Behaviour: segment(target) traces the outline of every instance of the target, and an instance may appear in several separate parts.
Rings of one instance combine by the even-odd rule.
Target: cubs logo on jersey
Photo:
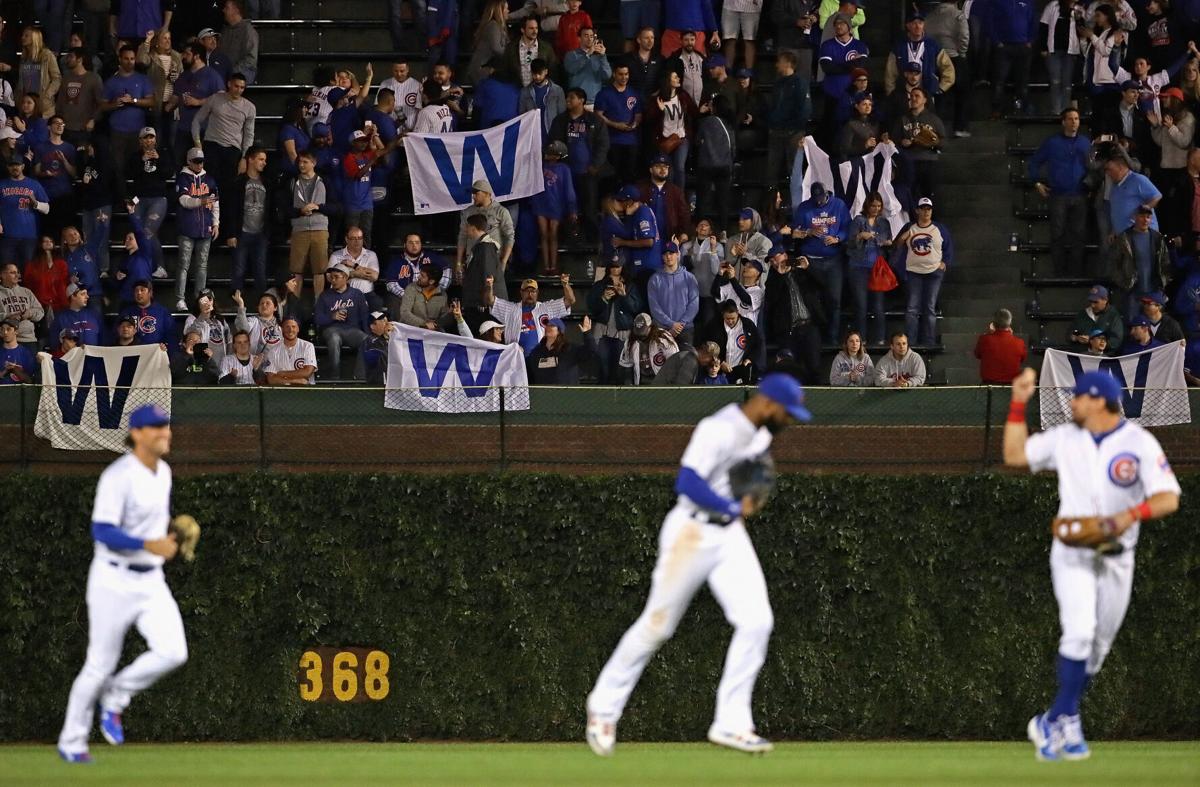
[[[635,107],[637,103],[637,97],[632,95],[626,98],[626,106],[628,110],[632,111]]]
[[[542,314],[539,319],[540,324],[544,327],[549,324],[550,318],[548,314]]]
[[[739,348],[743,350],[746,349],[747,343],[747,338],[744,333],[737,337],[736,343]]]
[[[1117,486],[1123,488],[1129,488],[1136,484],[1139,478],[1139,470],[1140,466],[1138,457],[1130,452],[1122,452],[1113,457],[1108,466],[1108,476],[1110,481]]]
[[[418,97],[417,93],[413,92],[404,96],[404,102],[406,106],[411,107],[416,107],[418,103]]]
[[[272,325],[265,328],[262,332],[262,341],[264,345],[269,347],[278,344],[282,339],[281,331],[278,325]]]
[[[653,365],[656,367],[661,367],[665,363],[666,357],[664,353],[660,351],[653,356]]]
[[[157,330],[157,320],[153,315],[143,314],[137,318],[137,328],[140,333],[149,334],[154,334]]]
[[[919,256],[927,256],[933,252],[933,240],[931,235],[927,233],[914,232],[910,240],[910,247],[913,253]]]

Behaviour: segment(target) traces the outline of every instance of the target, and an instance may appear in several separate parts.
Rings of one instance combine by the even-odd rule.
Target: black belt
[[[691,518],[698,522],[706,524],[711,524],[724,526],[730,524],[735,518],[728,515],[710,511],[703,509],[695,509],[691,514]]]
[[[109,559],[109,564],[114,567],[123,568],[136,573],[146,573],[155,570],[158,566],[151,564],[123,564]]]

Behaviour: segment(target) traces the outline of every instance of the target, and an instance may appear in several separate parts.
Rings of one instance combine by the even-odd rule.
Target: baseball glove
[[[1103,554],[1115,555],[1123,551],[1123,547],[1118,540],[1118,527],[1113,519],[1096,517],[1059,517],[1052,522],[1052,535],[1067,546],[1094,548]]]
[[[200,526],[193,516],[187,514],[175,516],[169,526],[169,532],[175,534],[178,545],[178,553],[185,561],[190,562],[195,559],[195,549],[200,537]]]
[[[754,500],[757,508],[761,508],[770,497],[774,490],[776,482],[776,472],[773,460],[769,454],[764,452],[760,456],[740,462],[729,470],[733,498],[739,501],[748,496]]]
[[[920,125],[917,131],[912,138],[912,143],[918,146],[932,149],[938,147],[940,143],[940,139],[937,133],[930,126],[924,125]]]

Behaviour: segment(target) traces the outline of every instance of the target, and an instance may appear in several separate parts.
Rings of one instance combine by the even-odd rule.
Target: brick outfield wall
[[[170,462],[178,474],[241,472],[263,468],[278,472],[313,472],[328,467],[360,472],[500,470],[503,455],[505,470],[610,473],[675,470],[692,431],[692,425],[632,425],[527,425],[489,426],[376,425],[372,426],[269,426],[261,443],[258,425],[209,426],[177,425]],[[897,473],[970,472],[986,468],[999,471],[1002,429],[977,426],[813,426],[791,427],[776,439],[772,454],[784,471]],[[37,473],[94,475],[116,456],[107,452],[57,451],[29,431],[24,438],[29,470]],[[1154,429],[1174,467],[1200,467],[1200,441],[1193,426]],[[13,470],[22,466],[20,427],[0,427],[0,467]]]

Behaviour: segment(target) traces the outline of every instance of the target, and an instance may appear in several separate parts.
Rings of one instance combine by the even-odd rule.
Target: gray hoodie
[[[32,291],[19,285],[11,288],[0,287],[0,317],[17,316],[28,311],[32,319],[21,319],[17,331],[17,342],[22,343],[36,342],[36,337],[34,324],[41,321],[45,315],[44,309]]]
[[[739,232],[729,237],[726,245],[727,253],[727,261],[737,264],[740,259],[752,259],[764,265],[772,245],[771,240],[761,232],[762,222],[760,214],[755,210],[751,209],[752,215],[750,232]],[[742,243],[747,247],[741,255],[734,255],[733,246],[738,243]]]
[[[911,349],[898,361],[890,350],[882,357],[875,367],[876,385],[880,387],[892,387],[895,381],[902,375],[907,376],[909,387],[924,386],[926,378],[926,368],[923,360],[919,354]]]

